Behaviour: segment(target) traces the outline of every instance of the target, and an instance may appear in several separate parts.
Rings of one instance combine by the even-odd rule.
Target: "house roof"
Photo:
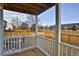
[[[45,11],[56,4],[57,3],[4,3],[3,5],[3,9],[14,11],[18,12],[27,13],[33,15],[38,15]]]

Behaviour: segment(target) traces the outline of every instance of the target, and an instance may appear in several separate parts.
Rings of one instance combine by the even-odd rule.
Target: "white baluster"
[[[24,47],[24,37],[22,43],[23,41],[23,49]]]
[[[6,50],[6,38],[5,40],[5,52]]]
[[[47,38],[47,51],[49,55],[49,40]]]
[[[18,37],[17,43],[17,47],[19,50],[19,39]]]
[[[75,55],[73,53],[73,48],[71,48],[71,56]]]
[[[34,37],[31,37],[31,42],[33,47],[35,45],[33,44],[34,42]]]
[[[66,47],[66,56],[68,56],[68,47]]]
[[[63,55],[64,51],[63,53],[63,48],[64,48],[62,44],[62,57]]]
[[[16,41],[18,38],[15,39],[15,49],[17,49],[17,41]]]
[[[26,48],[26,36],[24,39],[24,48]]]
[[[22,36],[20,42],[21,40],[21,50],[22,48]]]
[[[23,37],[22,39],[22,50],[23,48]]]
[[[46,40],[47,42],[47,53],[49,53],[48,48],[49,50],[48,45],[48,40]]]
[[[30,39],[30,46],[32,46],[31,41],[31,36]]]
[[[22,50],[21,49],[21,36],[18,41],[19,41],[19,50]],[[22,51],[18,51],[20,52]]]
[[[46,52],[46,40],[44,39],[45,40],[44,45],[45,43],[44,47]]]
[[[49,50],[50,55],[52,55],[52,50],[51,45],[51,41],[49,41],[49,47],[50,45]]]
[[[24,42],[24,46],[26,49],[26,38],[25,36]]]
[[[79,56],[79,50],[76,51],[78,52],[77,56]]]
[[[11,51],[12,49],[12,38],[11,40]]]
[[[40,39],[40,45],[42,49],[42,39]]]
[[[46,53],[47,51],[47,39],[45,43],[46,43]]]
[[[55,53],[56,49],[55,51],[56,43],[54,41],[53,46],[53,55],[55,56],[56,55]]]
[[[53,41],[51,41],[51,50],[52,52],[51,53],[53,57]]]
[[[43,44],[44,42],[44,51],[45,49],[45,38]]]
[[[22,48],[22,36],[21,38],[21,50]]]
[[[30,37],[30,42],[32,47],[33,46],[32,43],[32,39],[34,38]]]
[[[15,49],[15,39],[17,38],[14,38],[14,51]]]
[[[43,45],[44,47],[44,41],[42,39],[40,40],[42,49],[44,49]]]
[[[50,40],[46,39],[48,40],[48,53],[50,56]]]
[[[9,50],[9,38],[7,44],[8,42],[8,52]]]

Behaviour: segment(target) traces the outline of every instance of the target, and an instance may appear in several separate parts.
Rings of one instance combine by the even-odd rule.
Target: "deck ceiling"
[[[4,3],[3,5],[3,9],[14,11],[18,12],[27,13],[33,15],[38,15],[45,11],[56,4],[57,3]]]

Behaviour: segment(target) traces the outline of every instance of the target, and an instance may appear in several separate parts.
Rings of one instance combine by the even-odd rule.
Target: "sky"
[[[79,23],[79,4],[75,3],[70,4],[72,3],[67,4],[69,3],[64,3],[66,4],[61,4],[61,24],[75,23]],[[40,24],[46,26],[47,25],[51,26],[49,25],[55,25],[55,6],[52,7],[38,16],[40,23]],[[19,21],[25,21],[27,18],[28,14],[21,13],[17,12],[15,12],[4,10],[4,20],[7,20],[10,24],[13,16],[14,17],[19,16],[17,17],[21,20]]]
[[[79,3],[74,3],[72,4],[61,4],[61,21],[62,25],[64,23],[68,24],[66,23],[79,23]]]

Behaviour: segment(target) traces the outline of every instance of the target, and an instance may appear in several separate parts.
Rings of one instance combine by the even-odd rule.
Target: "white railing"
[[[56,44],[55,46],[55,40],[54,40],[47,38],[39,36],[38,35],[37,43],[37,47],[41,50],[47,55],[53,56],[56,55],[55,52],[56,51],[55,48]]]
[[[52,56],[55,56],[56,55],[56,51],[55,46],[56,48],[56,42],[55,44],[56,41],[52,39],[47,38],[40,36],[39,36],[37,40],[37,47],[42,50],[45,54]],[[62,42],[58,44],[60,44],[60,56],[79,56],[79,47],[75,46],[65,43]]]
[[[29,36],[25,37],[21,36],[23,37],[11,37],[5,38],[4,45],[4,53],[5,55],[9,55],[14,53],[21,52],[23,50],[24,50],[35,47],[39,48],[39,49],[47,55],[54,56],[56,56],[56,48],[55,50],[56,45],[56,41],[52,39],[46,38],[42,36],[37,36],[37,40],[35,37],[36,36]],[[78,47],[65,43],[62,42],[58,44],[60,44],[60,56],[78,56],[79,54],[79,47]]]
[[[61,52],[60,55],[63,56],[79,56],[79,47],[65,43],[61,42],[60,44],[61,50],[60,48]]]
[[[17,52],[21,52],[22,50],[27,49],[33,47],[37,46],[36,45],[36,41],[35,37],[31,36],[25,37],[21,36],[23,37],[6,37],[4,41],[4,53],[5,55],[9,55]]]

